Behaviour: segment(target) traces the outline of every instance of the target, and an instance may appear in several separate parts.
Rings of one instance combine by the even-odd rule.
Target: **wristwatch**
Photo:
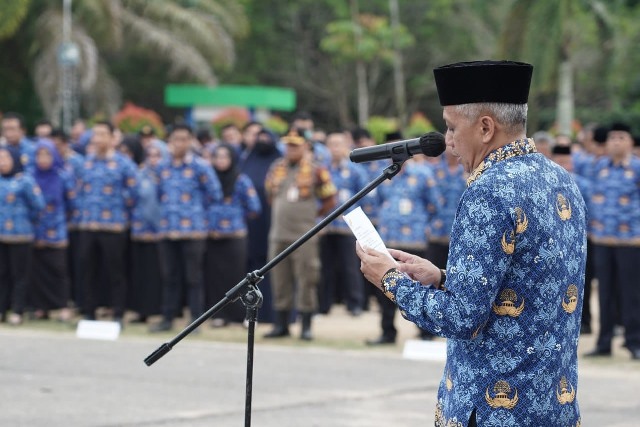
[[[440,281],[438,285],[438,289],[445,290],[444,283],[445,285],[446,279],[446,270],[444,269],[440,269],[441,276],[440,277]]]

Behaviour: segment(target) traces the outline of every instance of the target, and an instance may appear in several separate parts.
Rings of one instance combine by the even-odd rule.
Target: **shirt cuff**
[[[381,288],[385,296],[394,302],[396,301],[395,296],[393,292],[394,288],[398,285],[398,280],[409,278],[394,267],[385,273],[382,278],[381,283]]]

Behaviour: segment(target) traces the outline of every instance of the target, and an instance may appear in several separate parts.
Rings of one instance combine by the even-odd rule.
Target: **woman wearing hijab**
[[[16,325],[22,323],[22,316],[26,300],[28,274],[31,269],[32,246],[34,238],[34,225],[41,211],[45,206],[45,202],[39,187],[31,176],[22,173],[22,166],[19,155],[13,154],[5,147],[0,147],[0,315],[3,321],[7,311],[10,307],[12,311],[8,318],[9,324]]]
[[[131,308],[138,313],[138,322],[145,322],[149,316],[161,313],[161,304],[163,284],[163,277],[160,270],[160,262],[158,248],[159,237],[158,228],[161,217],[161,208],[158,196],[158,169],[163,159],[161,149],[155,145],[149,145],[146,151],[145,159],[137,173],[138,201],[132,210],[131,233],[131,258],[132,268],[131,275],[132,279],[131,288],[132,293]]]
[[[253,148],[244,151],[241,155],[240,170],[250,178],[256,190],[262,206],[267,206],[267,197],[264,184],[268,171],[272,163],[283,155],[277,146],[276,136],[266,128],[259,132]],[[261,268],[267,263],[268,247],[268,238],[271,222],[271,209],[263,209],[261,214],[247,222],[248,228],[248,270],[253,271]],[[260,286],[263,297],[263,305],[258,314],[258,321],[269,323],[273,321],[272,301],[270,275],[266,275]]]
[[[261,204],[250,178],[238,171],[236,150],[229,144],[220,144],[213,150],[212,164],[222,187],[224,198],[222,203],[211,205],[208,210],[208,235],[205,263],[205,287],[206,305],[211,306],[223,299],[226,292],[238,283],[247,274],[247,219],[256,217],[261,211]],[[212,326],[223,326],[230,322],[241,323],[245,317],[246,311],[241,302],[237,301],[215,315]]]
[[[36,145],[34,178],[41,191],[45,202],[45,209],[40,215],[35,231],[35,235],[31,281],[29,292],[30,301],[33,306],[35,318],[47,318],[50,310],[59,310],[59,320],[67,322],[71,319],[71,311],[68,304],[70,297],[70,281],[66,248],[68,244],[68,233],[66,221],[76,207],[75,202],[76,197],[73,177],[65,171],[63,159],[57,151],[53,142],[47,139],[40,139]]]

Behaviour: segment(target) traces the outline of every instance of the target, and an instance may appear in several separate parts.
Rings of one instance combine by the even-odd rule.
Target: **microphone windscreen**
[[[443,134],[434,131],[424,134],[420,139],[420,143],[421,149],[424,155],[431,157],[436,157],[442,154],[446,150],[445,138]]]

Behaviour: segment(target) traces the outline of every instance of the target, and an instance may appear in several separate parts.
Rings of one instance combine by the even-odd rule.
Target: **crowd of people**
[[[241,127],[229,124],[213,137],[208,130],[195,132],[185,124],[169,125],[165,142],[147,125],[135,135],[124,135],[108,121],[95,122],[89,129],[79,120],[68,135],[41,120],[28,138],[23,117],[15,113],[3,114],[0,152],[0,311],[3,321],[19,326],[26,316],[42,320],[55,313],[59,320],[70,322],[75,318],[96,319],[99,307],[108,307],[113,320],[123,323],[125,312],[135,313],[131,321],[147,322],[152,316],[161,315],[161,321],[149,324],[149,331],[171,331],[175,318],[183,315],[186,306],[192,319],[199,316],[249,273],[260,268],[381,173],[390,161],[380,160],[360,165],[349,161],[350,150],[376,144],[367,129],[327,132],[316,129],[309,114],[297,113],[287,133],[280,136],[256,121]],[[534,134],[537,150],[572,172],[588,206],[589,240],[582,332],[591,333],[590,289],[592,280],[598,277],[599,337],[592,355],[609,355],[615,326],[624,325],[626,344],[630,350],[640,349],[640,318],[633,308],[640,300],[640,291],[632,266],[640,260],[640,160],[634,152],[634,142],[629,126],[619,123],[606,127],[587,125],[575,140],[542,132]],[[381,311],[381,334],[367,342],[372,345],[396,342],[395,304],[365,282],[355,250],[355,239],[341,217],[271,270],[260,286],[265,299],[258,321],[274,323],[266,338],[289,336],[289,324],[299,316],[302,322],[300,339],[312,340],[312,317],[317,314],[329,314],[335,303],[343,304],[350,314],[357,317],[376,299]],[[400,174],[374,190],[355,206],[361,206],[377,227],[387,246],[431,260],[438,268],[446,268],[450,234],[459,200],[467,186],[468,175],[449,149],[438,159],[415,156],[405,163]],[[216,315],[210,323],[215,327],[244,322],[245,308],[238,300]],[[387,142],[402,139],[401,133],[387,134]],[[420,336],[428,340],[432,334],[418,329]],[[562,210],[566,201],[558,200],[557,210]]]

